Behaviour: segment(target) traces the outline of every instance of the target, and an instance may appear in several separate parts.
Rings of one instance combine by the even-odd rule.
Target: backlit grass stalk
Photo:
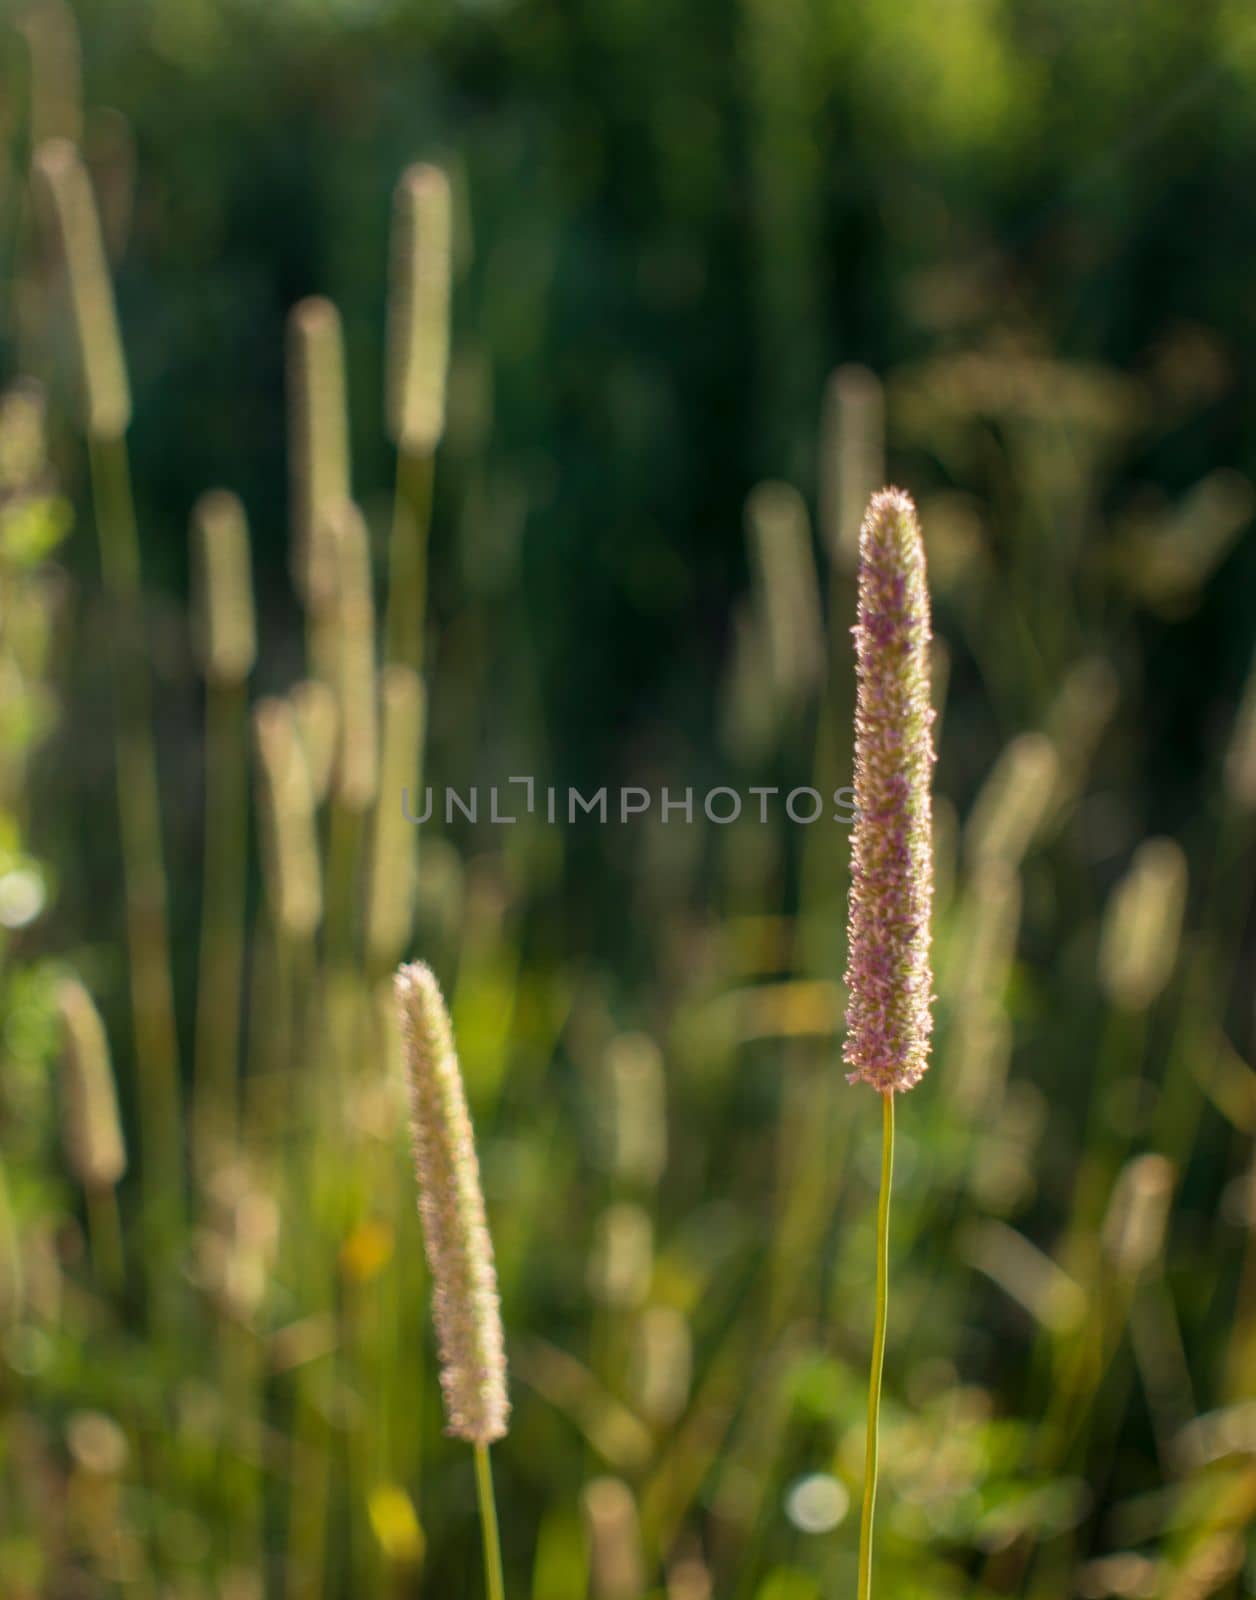
[[[1099,1220],[1114,1203],[1118,1169],[1129,1148],[1129,1129],[1113,1125],[1110,1098],[1119,1073],[1132,1086],[1140,1084],[1151,1031],[1151,1010],[1170,985],[1178,963],[1188,884],[1188,863],[1179,845],[1165,837],[1143,841],[1108,900],[1099,945],[1099,983],[1109,1003],[1095,1057],[1068,1228],[1061,1248],[1064,1268],[1085,1284],[1100,1272]],[[1063,1461],[1102,1376],[1104,1356],[1100,1346],[1085,1327],[1056,1342],[1050,1407],[1040,1431],[1047,1462]]]
[[[354,947],[360,849],[364,819],[378,792],[378,715],[376,695],[375,620],[370,550],[366,526],[358,509],[346,501],[329,516],[328,533],[333,545],[336,578],[333,653],[338,713],[327,858],[327,923],[326,956],[330,963],[347,969]]]
[[[877,1229],[875,1322],[870,1376],[857,1598],[868,1600],[872,1590],[872,1543],[878,1468],[879,1419],[888,1304],[889,1215],[894,1145],[894,1095],[914,1087],[927,1067],[931,1028],[930,920],[932,896],[931,778],[934,759],[929,665],[930,611],[923,543],[914,505],[908,496],[892,488],[873,496],[860,533],[858,622],[855,631],[858,672],[855,751],[855,785],[858,814],[853,833],[847,984],[849,995],[844,1055],[851,1081],[867,1082],[883,1096],[882,1164]]]
[[[256,653],[248,529],[241,503],[225,490],[204,495],[193,511],[194,631],[206,687],[205,800],[202,913],[195,1048],[194,1130],[195,1152],[203,1177],[216,1144],[233,1139],[240,1025],[247,862],[247,681]]]
[[[852,721],[848,652],[856,606],[855,582],[861,521],[870,496],[884,480],[885,432],[883,388],[876,375],[864,367],[846,364],[832,373],[825,390],[820,429],[818,472],[820,536],[828,557],[828,579],[825,611],[828,657],[812,752],[813,785],[826,796],[848,781],[850,750],[847,733]],[[843,854],[830,851],[818,830],[808,830],[802,846],[801,913],[804,956],[809,970],[817,974],[830,973],[838,956],[848,881]]]
[[[303,990],[313,968],[315,936],[323,915],[323,894],[313,793],[306,758],[297,733],[294,713],[288,701],[269,697],[258,704],[252,716],[258,763],[258,796],[262,865],[275,950],[276,1026],[286,1067],[294,1065]]]
[[[433,490],[434,454],[444,433],[449,350],[452,243],[452,209],[449,179],[439,167],[417,163],[403,172],[395,191],[391,253],[388,343],[387,414],[389,432],[398,451],[396,487],[389,564],[387,612],[384,639],[386,660],[423,670],[427,581],[427,553]]]
[[[581,1498],[590,1552],[590,1594],[593,1600],[634,1600],[645,1592],[647,1583],[637,1504],[630,1486],[619,1478],[598,1477],[587,1485]]]
[[[84,1192],[94,1270],[102,1287],[115,1292],[122,1286],[124,1263],[115,1187],[125,1174],[127,1162],[107,1037],[102,1020],[87,990],[76,979],[66,978],[59,986],[57,999],[63,1033],[62,1122],[67,1164]]]
[[[334,621],[337,569],[331,519],[352,493],[343,331],[339,314],[332,301],[316,295],[299,302],[289,314],[287,337],[287,359],[292,526],[291,573],[307,617],[307,651],[313,675],[330,683],[335,676]]]
[[[779,717],[785,718],[812,695],[821,682],[826,664],[819,582],[816,569],[809,518],[802,497],[787,483],[768,482],[758,485],[748,498],[745,517],[755,588]]]
[[[875,372],[853,362],[836,368],[826,386],[821,424],[820,497],[821,530],[836,573],[852,574],[858,563],[861,522],[869,499],[885,476],[885,403],[882,383]]]
[[[1094,1249],[1094,1231],[1118,1163],[1128,1142],[1128,1133],[1111,1126],[1109,1096],[1119,1074],[1133,1085],[1141,1078],[1151,1030],[1151,1011],[1171,983],[1178,964],[1188,889],[1188,862],[1176,841],[1157,836],[1139,845],[1126,873],[1113,889],[1104,912],[1098,952],[1098,983],[1109,1004],[1090,1081],[1082,1159],[1079,1163],[1068,1251]]]
[[[397,964],[409,939],[414,912],[417,830],[403,810],[403,790],[414,792],[420,778],[424,708],[423,686],[419,676],[409,668],[391,664],[380,674],[380,775],[370,838],[366,900],[366,944],[368,969],[374,979]]]
[[[57,138],[42,145],[36,156],[36,173],[65,263],[79,352],[86,429],[104,585],[113,609],[110,631],[118,790],[136,1064],[139,1077],[145,1185],[149,1201],[177,1212],[181,1207],[181,1116],[177,1040],[170,963],[166,882],[162,858],[159,788],[147,669],[144,657],[139,542],[135,519],[125,435],[131,419],[130,391],[100,227],[90,180],[74,146]]]
[[[489,1600],[501,1600],[504,1593],[500,1548],[488,1453],[490,1444],[506,1435],[509,1411],[503,1337],[491,1240],[488,1232],[476,1150],[448,1014],[434,975],[424,964],[401,967],[396,978],[396,995],[410,1097],[413,1149],[425,1246],[433,1287],[433,1305],[448,1433],[474,1446]]]

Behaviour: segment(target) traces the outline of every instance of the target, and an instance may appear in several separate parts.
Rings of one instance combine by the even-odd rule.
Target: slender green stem
[[[505,1592],[497,1517],[488,1445],[476,1445],[474,1449],[477,1485],[486,1571],[486,1589],[488,1600],[504,1600]]]
[[[125,439],[92,437],[88,443],[104,585],[112,607],[111,672],[115,711],[116,769],[136,1066],[140,1082],[144,1190],[149,1224],[159,1224],[166,1239],[176,1238],[182,1209],[181,1094],[169,948],[167,890],[162,849],[159,794],[148,666],[143,643],[139,547]]]
[[[364,830],[360,813],[349,810],[339,798],[333,800],[330,811],[326,852],[325,879],[324,955],[328,966],[346,971],[353,967],[359,850]]]
[[[432,503],[434,467],[433,456],[402,451],[398,455],[396,488],[389,560],[387,606],[384,635],[386,660],[405,664],[421,672],[423,663],[427,580],[427,552]]]
[[[889,1215],[894,1150],[894,1117],[893,1092],[883,1094],[883,1143],[877,1231],[875,1327],[869,1384],[863,1503],[861,1515],[857,1600],[870,1600],[873,1525],[878,1472],[879,1419],[888,1306],[888,1273]]]
[[[124,1253],[115,1189],[111,1186],[88,1189],[85,1195],[89,1241],[94,1271],[101,1289],[110,1294],[117,1294],[122,1290],[124,1279]]]
[[[244,683],[210,683],[206,694],[205,839],[203,863],[203,910],[195,1044],[195,1131],[200,1178],[206,1179],[219,1142],[233,1143],[236,1133],[239,1040],[247,867],[247,698]]]

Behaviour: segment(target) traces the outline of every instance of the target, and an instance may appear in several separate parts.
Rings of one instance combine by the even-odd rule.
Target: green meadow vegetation
[[[844,1066],[858,530],[872,492],[899,483],[918,505],[933,608],[933,1037],[928,1073],[898,1104],[873,1593],[887,1600],[1236,1600],[1256,1593],[1256,406],[1256,23],[1240,0],[1151,0],[1127,12],[1085,0],[447,0],[81,0],[11,0],[0,13],[0,1597],[4,1600],[447,1600],[486,1592],[480,1523],[490,1437],[506,1596],[532,1600],[854,1600],[877,1274],[881,1107]],[[497,1265],[511,1413],[446,1436],[393,973],[428,963],[447,996]]]

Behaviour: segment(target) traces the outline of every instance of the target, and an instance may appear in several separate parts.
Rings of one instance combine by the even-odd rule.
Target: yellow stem
[[[883,1096],[883,1143],[877,1230],[875,1324],[869,1385],[863,1502],[861,1516],[857,1600],[870,1600],[873,1526],[878,1473],[879,1420],[888,1306],[888,1268],[889,1212],[893,1165],[894,1121],[893,1092],[885,1092]]]

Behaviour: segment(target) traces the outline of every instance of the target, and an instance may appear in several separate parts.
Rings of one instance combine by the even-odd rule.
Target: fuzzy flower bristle
[[[505,1435],[509,1411],[503,1337],[491,1240],[489,1236],[474,1140],[447,1009],[434,975],[424,963],[401,966],[394,980],[411,1106],[413,1148],[426,1253],[433,1284],[433,1303],[448,1433],[483,1447]]]
[[[931,1029],[932,980],[929,953],[932,892],[931,779],[934,758],[929,664],[930,612],[923,544],[915,507],[908,494],[888,488],[872,498],[860,532],[858,619],[854,632],[858,672],[854,787],[858,814],[853,832],[849,930],[847,1034],[843,1051],[851,1082],[864,1081],[885,1094],[913,1088],[926,1070]]]

